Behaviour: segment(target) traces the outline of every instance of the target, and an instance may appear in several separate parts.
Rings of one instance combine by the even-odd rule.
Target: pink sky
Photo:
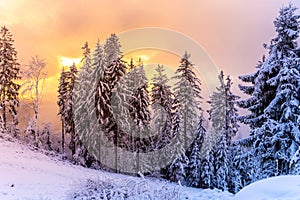
[[[275,34],[273,21],[278,14],[278,10],[287,1],[279,0],[255,0],[251,1],[233,0],[191,0],[187,1],[181,0],[150,1],[142,0],[123,0],[117,1],[91,0],[87,1],[81,0],[0,0],[0,26],[6,25],[14,35],[15,45],[18,52],[18,56],[20,64],[26,64],[31,56],[38,55],[46,60],[48,73],[50,77],[46,82],[44,97],[44,102],[51,102],[48,106],[44,105],[43,121],[51,121],[57,124],[56,117],[56,97],[58,73],[61,67],[58,60],[61,56],[68,57],[81,57],[81,48],[86,40],[93,47],[99,38],[102,42],[112,33],[119,33],[133,29],[147,27],[160,27],[177,31],[193,39],[201,45],[207,52],[219,69],[223,69],[226,74],[230,74],[234,79],[235,89],[239,82],[236,76],[253,72],[257,62],[262,56],[264,52],[262,44],[268,43]],[[172,62],[164,61],[164,57],[152,57],[163,64]],[[300,8],[300,0],[291,0],[296,6]]]

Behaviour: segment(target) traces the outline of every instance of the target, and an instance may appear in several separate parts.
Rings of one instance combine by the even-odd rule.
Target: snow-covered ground
[[[253,199],[258,200],[262,199],[273,200],[300,200],[300,176],[281,176],[259,181],[246,187],[234,196],[227,192],[221,192],[217,190],[204,190],[180,186],[176,184],[152,178],[133,177],[119,174],[110,173],[98,170],[93,170],[74,165],[53,155],[45,155],[46,152],[42,153],[32,149],[16,141],[13,142],[4,140],[0,134],[0,200],[13,200],[17,199],[22,200],[36,200],[52,199],[56,200],[65,199],[91,199],[93,195],[98,200],[104,190],[112,196],[112,191],[122,194],[126,193],[128,199],[146,199],[150,195],[152,199],[198,199],[205,200],[211,199],[215,200],[219,199],[226,200],[242,200]]]
[[[284,176],[274,177],[262,180],[251,184],[247,186],[237,193],[233,199],[236,200],[291,200],[300,200],[300,176],[294,176],[290,175],[288,176]]]
[[[168,182],[160,180],[147,178],[144,180],[139,177],[133,177],[96,170],[87,169],[79,166],[75,166],[54,156],[48,156],[42,153],[32,149],[16,141],[13,142],[4,140],[0,134],[0,199],[7,200],[15,199],[26,200],[35,200],[52,199],[56,200],[63,199],[74,199],[77,194],[77,199],[83,199],[86,188],[92,189],[95,194],[94,186],[88,186],[87,182],[98,184],[105,187],[113,188],[113,190],[124,191],[131,195],[129,199],[140,199],[141,192],[150,194],[152,199],[204,199],[221,199],[223,200],[230,199],[232,195],[227,192],[222,192],[215,190],[204,190],[179,186],[178,184]]]

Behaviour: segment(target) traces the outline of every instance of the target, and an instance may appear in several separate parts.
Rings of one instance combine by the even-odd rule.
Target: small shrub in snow
[[[79,186],[80,190],[72,193],[69,196],[70,199],[83,200],[99,199],[108,200],[120,200],[124,199],[129,200],[141,199],[158,200],[162,199],[167,200],[173,200],[180,199],[179,187],[171,187],[167,185],[163,185],[162,187],[155,187],[145,180],[138,181],[131,179],[125,181],[117,184],[112,181],[92,180],[88,179],[83,186]]]

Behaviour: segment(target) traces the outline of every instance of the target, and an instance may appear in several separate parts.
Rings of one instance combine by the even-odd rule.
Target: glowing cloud
[[[58,61],[61,67],[66,66],[70,66],[74,64],[77,65],[80,63],[82,58],[72,58],[60,56],[59,58],[58,56]]]

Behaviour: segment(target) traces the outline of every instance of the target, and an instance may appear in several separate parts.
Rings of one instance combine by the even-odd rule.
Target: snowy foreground
[[[17,142],[12,142],[4,140],[0,134],[0,199],[11,200],[11,199],[30,200],[36,199],[40,200],[47,199],[102,199],[104,194],[114,199],[121,199],[125,197],[128,199],[196,199],[206,200],[210,199],[235,200],[260,199],[293,200],[300,199],[300,176],[285,176],[272,178],[254,183],[244,188],[235,196],[227,192],[221,192],[217,190],[204,190],[184,187],[177,184],[155,179],[146,178],[146,181],[141,178],[88,169],[79,166],[75,166],[54,156],[48,156],[42,153],[32,150],[28,147]]]
[[[63,199],[94,199],[100,199],[102,196],[96,191],[100,188],[104,189],[107,195],[115,196],[115,199],[121,199],[116,195],[111,195],[112,191],[120,194],[119,195],[126,193],[126,199],[223,199],[230,199],[232,195],[227,192],[221,192],[217,190],[204,190],[185,187],[180,186],[174,183],[170,183],[160,180],[146,178],[146,181],[139,177],[132,177],[123,175],[88,169],[79,166],[75,166],[67,162],[53,156],[46,156],[45,154],[32,150],[26,146],[16,142],[5,141],[0,134],[0,200],[21,199],[19,200],[31,199],[36,199],[40,200],[47,199],[52,199],[56,200]],[[98,189],[93,185],[97,183]],[[93,193],[88,194],[87,190]]]
[[[244,188],[235,195],[234,200],[269,200],[300,200],[300,176],[296,176],[288,175],[290,176],[285,176],[275,177],[267,179],[262,180],[249,185]]]

